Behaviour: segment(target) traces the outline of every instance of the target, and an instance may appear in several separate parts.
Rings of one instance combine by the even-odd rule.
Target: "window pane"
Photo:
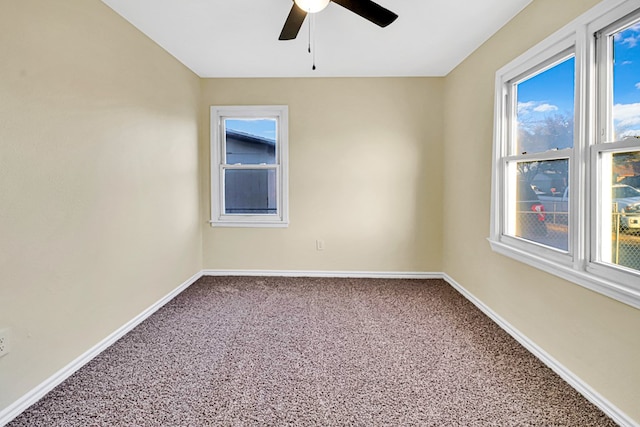
[[[224,179],[225,193],[224,214],[277,214],[276,169],[226,169]]]
[[[542,152],[573,147],[575,59],[571,57],[547,70],[528,79],[516,85],[517,99],[517,121],[516,154]]]
[[[626,153],[606,154],[604,155],[612,160],[605,160],[606,164],[610,164],[612,169],[612,184],[605,183],[602,198],[606,203],[610,202],[611,223],[603,220],[603,244],[609,246],[609,241],[608,237],[611,232],[610,247],[605,247],[602,251],[603,257],[602,261],[623,266],[636,270],[640,270],[640,151]]]
[[[224,119],[225,137],[225,152],[227,164],[276,164],[276,135],[277,123],[276,119],[251,119],[237,118],[231,119]]]
[[[515,200],[510,204],[515,211],[513,216],[515,224],[515,236],[562,250],[568,250],[569,216],[568,158],[559,160],[523,162],[518,162],[516,168],[516,177]]]
[[[618,140],[628,136],[640,136],[640,21],[613,35],[613,49],[614,53],[613,70],[613,115],[615,139]]]

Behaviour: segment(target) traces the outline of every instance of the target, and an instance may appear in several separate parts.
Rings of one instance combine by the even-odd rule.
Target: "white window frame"
[[[497,71],[495,85],[494,138],[493,154],[490,235],[488,239],[494,251],[583,286],[640,309],[640,272],[599,262],[598,229],[601,213],[598,209],[603,179],[601,170],[603,166],[600,160],[602,154],[640,149],[640,140],[616,142],[606,138],[612,135],[605,124],[610,118],[610,95],[598,79],[607,79],[607,65],[595,66],[603,63],[605,56],[594,35],[602,31],[614,31],[611,27],[639,9],[637,0],[605,0]],[[508,98],[511,85],[536,74],[536,70],[548,68],[570,49],[575,57],[574,148],[539,154],[516,154],[510,149],[514,100]],[[507,168],[510,161],[550,160],[568,157],[571,195],[569,199],[569,251],[562,251],[507,234]]]
[[[260,106],[211,106],[210,113],[211,133],[210,137],[211,175],[211,214],[210,225],[214,227],[287,227],[289,223],[288,196],[288,105],[262,105]],[[276,157],[275,164],[265,165],[229,165],[224,163],[225,156],[224,149],[224,128],[222,124],[225,118],[242,119],[275,119],[277,124],[276,151]],[[224,170],[231,169],[267,169],[274,170],[276,174],[276,214],[226,214],[224,208]]]
[[[544,51],[545,61],[539,62],[539,56],[525,62],[515,70],[518,74],[507,73],[502,77],[506,79],[502,84],[501,93],[505,131],[501,170],[502,174],[501,180],[504,193],[502,200],[504,213],[510,212],[507,206],[508,200],[514,200],[516,195],[507,193],[510,188],[507,184],[510,179],[509,175],[514,175],[514,171],[509,172],[517,162],[568,160],[570,175],[573,171],[574,157],[572,148],[538,153],[530,153],[522,154],[516,153],[515,122],[517,107],[514,86],[525,80],[543,72],[574,55],[575,37],[570,37]],[[506,214],[502,216],[501,233],[502,239],[517,247],[524,249],[528,248],[539,255],[552,257],[566,265],[570,265],[573,261],[572,252],[574,245],[571,238],[576,234],[572,231],[575,220],[569,216],[569,250],[565,251],[540,244],[517,237],[507,233],[507,229],[512,228],[514,220]],[[524,67],[528,67],[525,72],[520,72]],[[573,206],[570,206],[569,212],[573,212]],[[570,204],[575,198],[570,197]]]

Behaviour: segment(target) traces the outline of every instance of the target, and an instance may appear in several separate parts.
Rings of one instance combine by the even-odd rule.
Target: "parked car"
[[[621,179],[618,183],[618,184],[622,184],[631,186],[639,190],[640,190],[640,175],[635,175],[637,176],[628,176]]]
[[[517,185],[516,204],[517,217],[516,220],[516,235],[525,238],[533,238],[537,236],[545,236],[547,233],[545,210],[544,206],[540,201],[536,191],[532,188],[531,184],[520,178]]]
[[[628,185],[620,184],[614,184],[612,188],[613,204],[617,207],[617,211],[620,215],[620,228],[623,230],[636,231],[640,231],[640,190]]]
[[[620,184],[614,184],[612,187],[612,201],[617,208],[620,218],[620,229],[625,230],[640,230],[640,190],[628,185]],[[552,221],[558,223],[567,223],[568,218],[569,200],[569,186],[562,193],[558,193],[552,196],[548,195],[539,195],[540,202],[544,205],[544,210],[548,218],[552,216]]]

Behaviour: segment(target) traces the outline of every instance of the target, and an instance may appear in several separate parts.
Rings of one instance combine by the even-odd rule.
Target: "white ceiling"
[[[201,77],[292,77],[443,76],[447,74],[507,22],[533,0],[377,0],[379,4],[398,14],[399,18],[387,28],[381,28],[333,3],[315,16],[316,34],[316,71],[311,70],[312,58],[307,52],[309,16],[295,41],[277,41],[292,4],[292,0],[101,0]]]

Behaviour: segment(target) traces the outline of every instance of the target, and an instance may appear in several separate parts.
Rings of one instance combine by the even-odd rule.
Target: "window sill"
[[[210,227],[245,228],[286,228],[290,225],[288,222],[278,221],[209,221]]]
[[[551,260],[514,247],[503,242],[488,238],[489,242],[493,251],[569,281],[609,297],[636,308],[640,309],[640,290],[635,290],[621,284],[590,273],[587,271],[578,270],[570,266],[558,263]]]

